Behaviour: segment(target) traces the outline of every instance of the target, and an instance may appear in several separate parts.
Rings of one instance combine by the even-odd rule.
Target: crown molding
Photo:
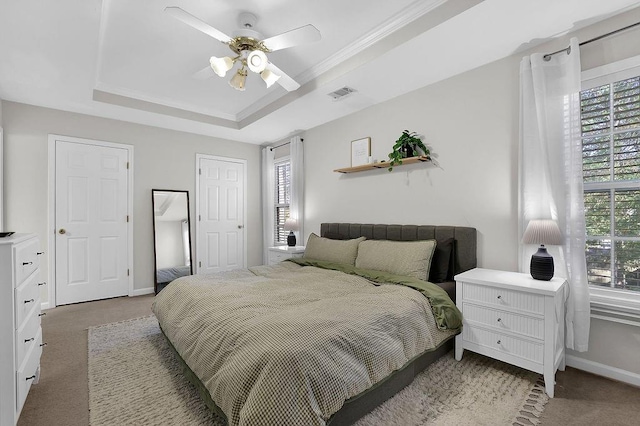
[[[119,87],[101,82],[97,82],[94,88],[94,92],[106,93],[120,97],[138,101],[148,104],[153,104],[170,109],[179,110],[220,120],[238,122],[237,115],[233,114],[229,114],[217,111],[216,112],[198,108],[194,108],[193,105],[181,103],[174,100],[165,99],[151,96],[132,90]]]

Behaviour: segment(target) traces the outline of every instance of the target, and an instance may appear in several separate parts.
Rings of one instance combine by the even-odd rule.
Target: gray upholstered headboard
[[[477,232],[475,228],[454,226],[406,225],[363,224],[351,223],[321,223],[321,236],[339,235],[351,239],[363,236],[369,239],[383,240],[410,241],[434,239],[439,242],[451,238],[455,240],[452,260],[453,264],[453,275],[477,267]]]

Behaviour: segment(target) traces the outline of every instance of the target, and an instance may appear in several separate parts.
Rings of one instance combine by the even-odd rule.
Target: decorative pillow
[[[453,251],[454,239],[450,238],[446,240],[437,242],[432,261],[429,276],[429,281],[433,283],[441,283],[446,281],[449,276],[449,268],[451,264],[451,259]]]
[[[360,243],[355,264],[357,268],[378,270],[388,272],[393,274],[409,276],[426,281],[429,274],[431,262],[436,244],[436,240],[408,241],[368,240]]]
[[[313,233],[309,236],[303,257],[305,258],[354,265],[358,250],[359,243],[365,240],[365,236],[356,239],[346,240],[336,240],[320,237]]]

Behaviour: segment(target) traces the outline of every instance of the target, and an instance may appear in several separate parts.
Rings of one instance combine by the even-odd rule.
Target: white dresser
[[[305,250],[305,246],[297,246],[291,247],[284,245],[286,246],[276,246],[268,248],[268,264],[273,265],[290,258],[299,258],[303,256]]]
[[[555,371],[565,369],[564,325],[566,280],[559,278],[554,278],[550,281],[535,280],[528,274],[492,270],[477,268],[454,276],[456,283],[456,303],[463,316],[463,332],[456,337],[455,348],[455,360],[461,360],[464,348],[544,375],[546,393],[551,397],[554,397]]]
[[[39,281],[39,264],[43,254],[40,250],[38,238],[32,234],[15,234],[10,237],[0,238],[0,426],[12,426],[16,424],[31,385],[38,382],[40,371],[40,358],[42,351],[42,333],[40,323],[40,286],[45,284]]]

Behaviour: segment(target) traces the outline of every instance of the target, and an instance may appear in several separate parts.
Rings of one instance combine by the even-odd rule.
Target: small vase
[[[401,150],[403,159],[404,158],[409,158],[414,156],[414,152],[413,148],[409,145],[404,145]]]

